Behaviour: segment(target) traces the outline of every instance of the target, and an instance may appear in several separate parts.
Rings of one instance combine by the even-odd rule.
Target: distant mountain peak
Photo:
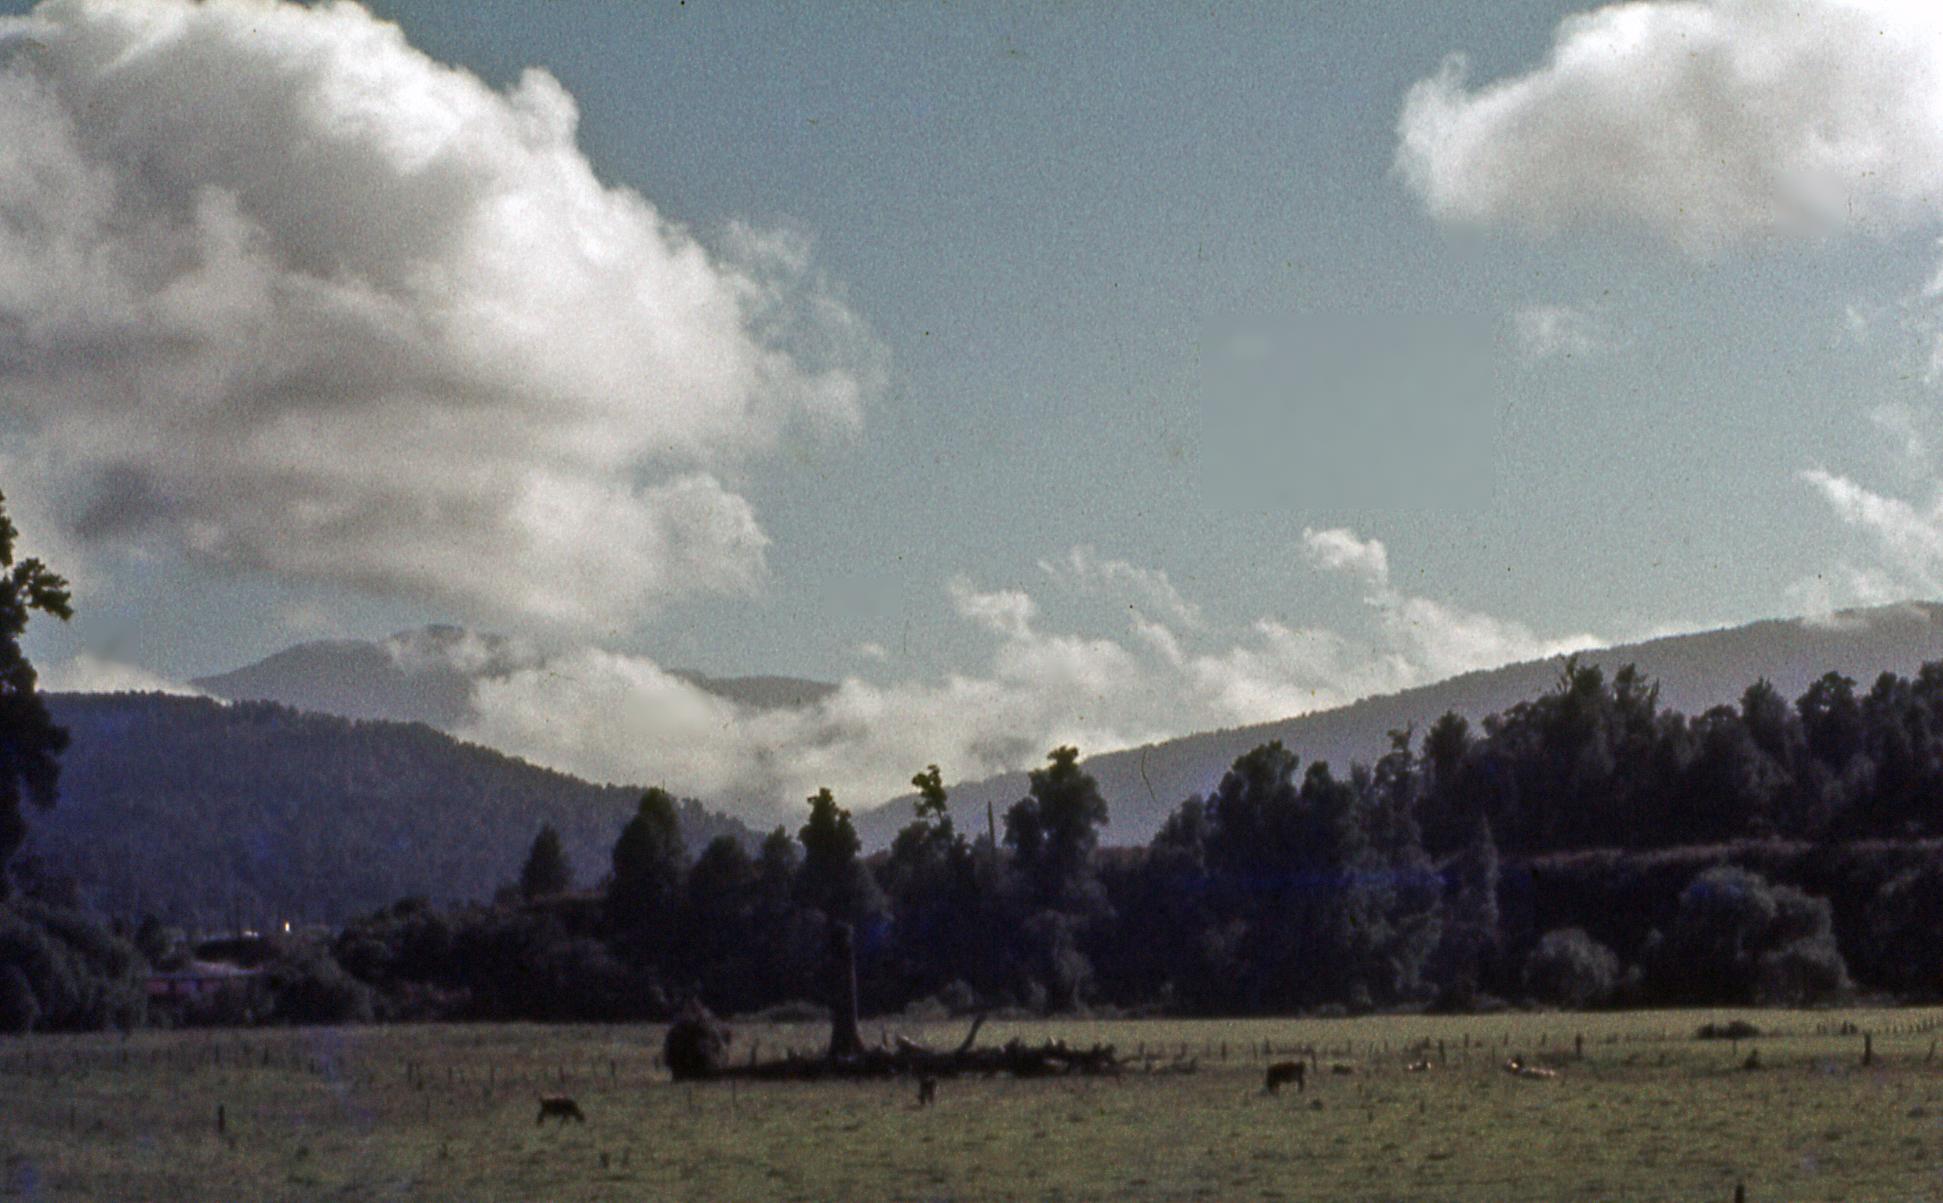
[[[233,671],[197,678],[190,683],[213,697],[233,701],[272,701],[301,710],[357,719],[421,722],[447,731],[461,728],[473,717],[472,696],[476,683],[543,666],[547,655],[528,641],[447,624],[436,624],[397,633],[382,641],[330,640],[301,643]],[[706,692],[758,711],[813,706],[838,688],[830,683],[780,676],[713,677],[698,670],[671,670],[671,674]]]

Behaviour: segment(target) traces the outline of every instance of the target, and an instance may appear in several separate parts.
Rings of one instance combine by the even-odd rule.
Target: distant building
[[[151,1000],[172,1000],[193,1001],[213,996],[227,989],[247,987],[262,975],[262,970],[222,962],[191,961],[185,969],[152,972],[147,981],[147,994]]]

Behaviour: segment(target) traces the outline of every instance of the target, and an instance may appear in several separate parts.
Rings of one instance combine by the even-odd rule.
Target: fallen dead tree
[[[1071,1075],[1119,1075],[1125,1067],[1112,1044],[1098,1044],[1085,1048],[1070,1047],[1059,1038],[1032,1045],[1015,1038],[997,1046],[978,1048],[975,1042],[987,1016],[977,1015],[962,1042],[954,1050],[938,1050],[901,1036],[873,1047],[864,1045],[859,1038],[853,944],[848,926],[839,924],[833,934],[832,1041],[823,1056],[805,1056],[791,1050],[780,1060],[757,1061],[754,1048],[747,1063],[731,1064],[719,1054],[729,1042],[727,1035],[705,1041],[716,1056],[665,1058],[677,1080],[844,1080],[910,1076],[935,1078],[1008,1075],[1019,1079]],[[669,1051],[696,1043],[697,1031],[678,1022],[668,1033]]]
[[[780,1060],[757,1061],[720,1068],[714,1076],[722,1079],[764,1080],[868,1079],[907,1076],[938,1078],[1006,1075],[1024,1079],[1065,1075],[1117,1075],[1124,1067],[1111,1044],[1076,1049],[1057,1039],[1030,1045],[1015,1038],[999,1046],[975,1047],[975,1039],[986,1017],[977,1015],[962,1044],[951,1050],[935,1050],[903,1037],[883,1045],[862,1048],[852,1053],[810,1057],[791,1052]]]

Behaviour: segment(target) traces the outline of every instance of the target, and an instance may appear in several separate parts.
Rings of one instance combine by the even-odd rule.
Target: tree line
[[[1665,709],[1640,674],[1565,661],[1553,689],[1476,724],[1448,714],[1424,731],[1395,731],[1381,756],[1340,773],[1272,742],[1240,755],[1210,792],[1183,800],[1145,847],[1104,847],[1112,810],[1072,747],[1056,748],[987,833],[956,828],[938,765],[916,774],[917,814],[886,850],[866,858],[850,815],[826,789],[810,798],[803,822],[756,839],[727,830],[697,849],[682,829],[695,804],[651,788],[579,889],[569,841],[544,826],[496,899],[459,906],[409,898],[353,921],[326,942],[272,944],[251,996],[168,1013],[181,1021],[400,1019],[618,1020],[664,1018],[691,997],[736,1014],[824,998],[831,930],[852,927],[865,1008],[945,1013],[994,1008],[1212,1015],[1358,1012],[1374,1008],[1812,1003],[1862,994],[1934,999],[1943,987],[1943,839],[1943,663],[1880,678],[1866,694],[1831,674],[1790,703],[1758,681],[1733,705],[1690,717]],[[16,866],[23,890],[0,908],[0,1029],[139,1022],[143,973],[185,957],[154,922],[103,922],[64,899],[28,865]]]
[[[885,852],[865,858],[850,816],[825,789],[796,831],[778,827],[754,849],[726,836],[687,856],[665,791],[649,790],[615,845],[599,888],[575,893],[557,839],[543,830],[513,891],[497,903],[450,911],[408,902],[351,925],[336,944],[344,966],[406,1012],[505,1018],[631,1018],[661,1015],[689,996],[740,1013],[820,998],[827,934],[835,922],[855,928],[865,1004],[873,1009],[1095,1008],[1205,1015],[1492,1007],[1514,1000],[1566,1005],[1811,1003],[1871,992],[1933,998],[1943,986],[1943,943],[1930,922],[1943,898],[1943,847],[1931,839],[1943,810],[1943,663],[1906,678],[1885,674],[1866,695],[1830,674],[1789,705],[1761,681],[1739,703],[1691,718],[1658,706],[1656,689],[1629,667],[1614,673],[1568,659],[1553,690],[1472,725],[1449,714],[1423,732],[1395,731],[1383,755],[1340,774],[1272,742],[1240,756],[1211,792],[1184,800],[1146,847],[1102,847],[1111,809],[1073,747],[1056,748],[988,835],[956,829],[937,765],[916,775],[917,815]]]

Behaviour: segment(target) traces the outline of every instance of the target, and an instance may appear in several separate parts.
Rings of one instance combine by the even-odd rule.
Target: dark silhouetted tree
[[[703,995],[717,1005],[734,1010],[760,1005],[760,971],[755,959],[762,953],[756,942],[758,869],[740,840],[732,836],[720,836],[707,845],[690,868],[686,880],[680,958],[689,976],[702,982]]]
[[[911,780],[919,792],[915,819],[899,831],[882,866],[880,878],[895,915],[896,972],[908,992],[923,996],[937,993],[954,980],[983,975],[984,966],[979,931],[984,909],[972,848],[956,830],[948,812],[947,797],[938,765],[930,765]]]
[[[1453,1009],[1466,1009],[1474,1005],[1491,962],[1497,957],[1501,939],[1499,898],[1500,858],[1489,822],[1480,816],[1474,823],[1471,839],[1447,868],[1448,894],[1440,947],[1434,959],[1433,972],[1441,992],[1441,1005]]]
[[[550,824],[543,826],[533,842],[520,876],[520,890],[523,897],[529,900],[563,893],[572,887],[572,871],[557,830]]]
[[[0,966],[0,1034],[24,1034],[32,1030],[39,1015],[39,1006],[29,981],[19,967],[9,964]]]
[[[635,815],[624,828],[613,849],[613,874],[606,901],[609,920],[617,929],[630,935],[638,947],[660,946],[671,933],[664,931],[675,917],[686,860],[674,799],[664,790],[656,786],[645,791]]]
[[[1058,909],[1082,905],[1091,879],[1091,859],[1098,845],[1099,828],[1108,822],[1108,808],[1095,779],[1078,765],[1079,751],[1067,745],[1051,751],[1048,766],[1029,772],[1030,794],[1007,810],[1005,842],[1013,849],[1017,867],[1040,904]]]
[[[1915,997],[1930,999],[1943,995],[1943,950],[1939,950],[1938,917],[1943,915],[1943,860],[1932,854],[1919,864],[1904,870],[1879,887],[1870,911],[1869,938],[1875,962],[1889,986]]]
[[[848,811],[837,804],[830,790],[824,788],[809,799],[810,813],[798,836],[803,848],[803,862],[797,877],[797,896],[804,905],[815,908],[831,919],[857,924],[883,912],[883,896],[860,858],[861,842]]]
[[[15,561],[17,530],[4,511],[4,497],[0,495],[0,900],[8,897],[11,888],[6,866],[25,838],[26,824],[21,811],[23,799],[43,808],[52,807],[58,794],[59,754],[67,745],[67,733],[53,722],[38,691],[38,678],[20,646],[31,613],[36,611],[65,620],[72,616],[67,583],[33,557]]]
[[[918,820],[948,843],[953,835],[953,824],[948,808],[948,795],[942,781],[941,771],[938,765],[932,764],[912,778],[911,784],[919,790],[919,796],[914,808]]]

